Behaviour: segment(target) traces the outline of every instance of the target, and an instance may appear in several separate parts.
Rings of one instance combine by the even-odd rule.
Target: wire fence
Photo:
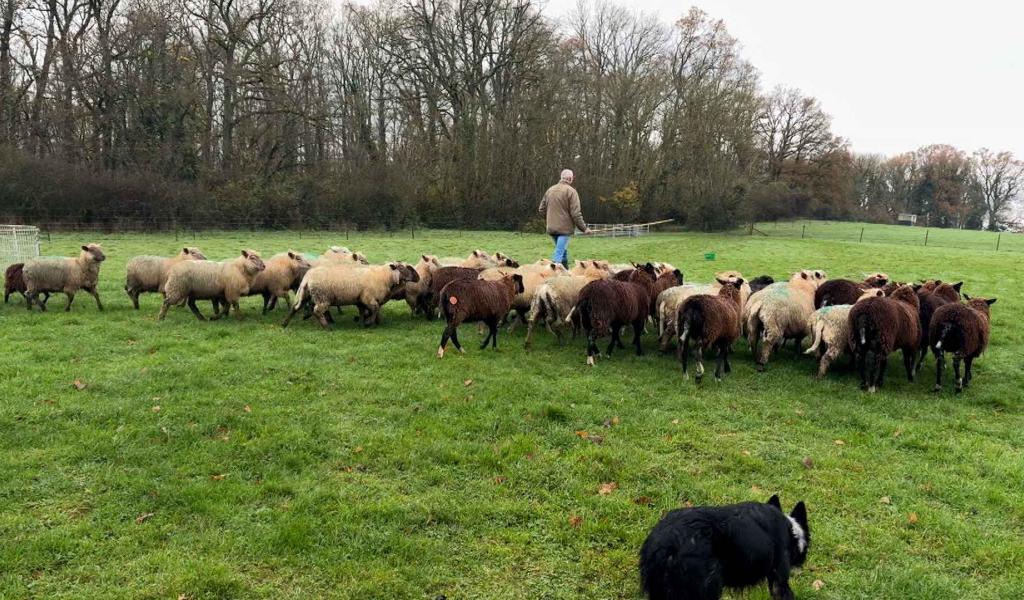
[[[759,237],[820,240],[863,243],[874,243],[913,246],[995,251],[1000,252],[1024,252],[1024,233],[996,232],[908,226],[808,220],[760,223],[751,224],[737,230],[732,234]]]

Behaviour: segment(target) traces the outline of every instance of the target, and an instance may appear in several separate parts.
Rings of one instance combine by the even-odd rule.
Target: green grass
[[[883,392],[865,395],[843,359],[823,383],[813,380],[814,362],[787,349],[758,375],[744,344],[738,344],[733,373],[724,383],[683,381],[674,359],[657,354],[649,336],[643,358],[621,353],[588,370],[581,341],[560,348],[542,331],[531,353],[522,350],[523,332],[500,336],[499,349],[433,358],[442,326],[410,318],[404,305],[388,304],[381,328],[363,331],[345,317],[328,333],[306,320],[281,329],[282,313],[260,318],[257,298],[243,303],[245,318],[200,324],[183,308],[157,323],[158,298],[150,294],[136,313],[121,289],[125,261],[138,253],[173,253],[182,243],[197,244],[212,258],[232,257],[241,248],[319,252],[332,243],[346,243],[375,259],[413,259],[421,252],[460,256],[479,246],[530,259],[550,253],[548,237],[536,235],[428,232],[401,237],[235,232],[178,240],[172,235],[122,235],[102,239],[62,234],[43,244],[44,254],[72,254],[81,242],[102,241],[109,257],[101,272],[102,315],[85,293],[65,315],[62,295],[51,299],[51,312],[29,314],[19,302],[0,308],[0,386],[0,598],[435,598],[639,598],[635,552],[661,513],[686,503],[730,503],[781,494],[786,508],[803,498],[809,505],[813,538],[809,562],[792,580],[800,598],[1007,598],[1019,595],[1024,567],[1024,437],[1020,257],[1014,253],[833,241],[680,234],[627,240],[577,239],[570,246],[574,257],[670,260],[697,282],[724,268],[780,277],[792,269],[811,266],[841,277],[878,269],[902,279],[964,280],[966,293],[995,297],[992,343],[967,394],[929,393],[935,368],[928,362],[917,385],[904,380],[894,359]],[[603,437],[601,445],[579,436],[580,430]],[[607,481],[619,486],[609,495],[597,491]],[[768,598],[761,587],[741,597]],[[717,262],[702,259],[713,248]]]
[[[1007,252],[1024,252],[1024,234],[987,232],[968,230],[929,228],[922,225],[911,227],[906,226],[808,220],[760,223],[755,225],[757,235],[772,237],[796,238],[839,241],[894,244],[935,248],[980,250]],[[748,234],[749,228],[741,228],[737,233]]]

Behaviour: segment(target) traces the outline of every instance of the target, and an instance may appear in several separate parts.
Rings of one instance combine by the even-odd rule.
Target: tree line
[[[798,217],[893,221],[899,212],[913,212],[933,226],[1001,228],[1011,224],[1011,207],[1024,183],[1024,165],[1010,154],[930,146],[892,158],[856,154],[832,129],[831,118],[816,99],[787,86],[766,90],[723,22],[693,7],[672,24],[602,0],[584,0],[564,20],[551,19],[529,0],[387,0],[337,7],[326,0],[0,0],[0,212],[7,221],[156,228],[185,226],[320,227],[536,227],[538,198],[564,167],[575,169],[586,216],[595,223],[670,218],[689,228],[713,231],[753,221]]]

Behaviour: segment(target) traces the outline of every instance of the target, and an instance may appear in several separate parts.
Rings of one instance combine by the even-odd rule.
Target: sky
[[[947,143],[969,152],[984,147],[997,151],[1008,150],[1024,160],[1024,3],[1013,0],[973,0],[966,2],[903,0],[838,2],[834,0],[705,0],[694,4],[714,18],[723,19],[730,33],[742,43],[744,56],[759,69],[765,90],[780,84],[796,87],[820,100],[824,109],[833,117],[833,133],[847,139],[855,152],[893,155],[935,143]],[[691,3],[668,0],[619,0],[638,11],[657,14],[668,24],[686,13]],[[556,19],[575,7],[577,0],[540,0],[545,14]]]

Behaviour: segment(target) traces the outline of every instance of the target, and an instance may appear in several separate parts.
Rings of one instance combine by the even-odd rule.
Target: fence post
[[[862,230],[861,230],[859,242],[862,243],[863,241],[864,231],[864,227],[862,227]]]
[[[804,239],[805,235],[806,227],[806,225],[803,225],[802,228],[801,239]]]
[[[176,242],[179,241],[179,232],[177,228],[175,228],[175,240]]]
[[[752,221],[749,226],[749,231],[748,235],[753,236],[754,224]]]
[[[1001,233],[999,233],[997,237],[996,251],[998,251],[1000,247],[1001,237]]]
[[[410,226],[411,231],[411,235],[412,239],[415,239],[415,226],[416,225],[412,224]]]
[[[926,236],[924,242],[924,246],[927,246],[930,230],[926,228]]]

